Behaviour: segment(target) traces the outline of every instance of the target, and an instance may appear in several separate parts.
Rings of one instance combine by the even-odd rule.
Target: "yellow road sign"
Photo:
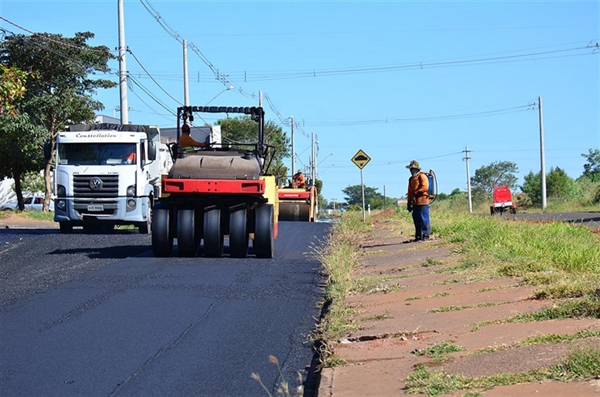
[[[353,156],[352,161],[355,165],[361,169],[363,169],[371,159],[364,151],[360,150]]]

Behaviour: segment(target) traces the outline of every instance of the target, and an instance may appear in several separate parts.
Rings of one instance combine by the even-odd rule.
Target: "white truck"
[[[164,169],[165,163],[159,156],[160,142],[160,131],[156,126],[140,125],[103,124],[84,124],[69,126],[66,131],[58,133],[56,140],[56,152],[54,178],[55,210],[54,221],[59,222],[61,233],[70,233],[74,226],[80,226],[89,231],[104,230],[113,230],[115,225],[135,225],[141,233],[148,233],[151,227],[153,203],[161,196],[161,174],[169,171]]]

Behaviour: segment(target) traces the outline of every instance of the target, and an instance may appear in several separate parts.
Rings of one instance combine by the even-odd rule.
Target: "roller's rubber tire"
[[[221,257],[223,253],[223,245],[224,237],[221,228],[221,209],[213,209],[204,213],[204,252],[206,257]]]
[[[152,221],[152,249],[155,257],[163,257],[170,256],[172,252],[173,242],[172,234],[170,231],[170,210],[165,208],[158,208],[160,209],[155,209]]]
[[[272,205],[268,204],[257,207],[256,211],[254,244],[254,250],[257,258],[273,258],[274,252],[274,217],[273,219],[274,210]]]
[[[195,230],[195,211],[192,209],[179,209],[178,214],[177,223],[178,255],[181,257],[193,257],[197,255],[199,246]]]
[[[249,237],[247,227],[247,208],[242,208],[230,213],[229,234],[230,256],[237,258],[244,258],[247,256],[249,243]]]

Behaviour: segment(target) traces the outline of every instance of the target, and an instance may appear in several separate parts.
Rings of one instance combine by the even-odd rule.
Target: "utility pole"
[[[129,124],[128,109],[127,74],[126,61],[125,57],[126,53],[124,23],[123,0],[118,0],[118,16],[119,56],[119,73],[120,95],[120,119],[122,125]]]
[[[384,211],[386,207],[386,187],[387,186],[383,185],[383,207]]]
[[[187,41],[185,38],[183,41],[183,64],[184,86],[184,106],[189,106],[189,93],[188,72],[188,64],[187,45]]]
[[[262,90],[259,90],[259,107],[262,107]]]
[[[312,166],[311,169],[311,173],[312,183],[314,184],[316,180],[316,173],[317,169],[315,147],[314,132],[311,132],[311,162]]]
[[[468,196],[469,210],[471,214],[472,212],[472,197],[470,179],[470,174],[469,161],[470,157],[468,156],[469,152],[468,147],[467,145],[465,148],[465,157],[462,159],[466,160],[467,183],[468,192]]]
[[[541,95],[538,99],[539,117],[540,139],[540,147],[541,169],[541,198],[542,200],[541,209],[545,210],[547,205],[546,182],[545,162],[544,141],[543,121],[542,110],[542,100]]]
[[[291,175],[293,176],[295,173],[295,153],[294,132],[294,117],[292,116],[290,117],[291,121],[291,154],[292,158],[291,165]]]

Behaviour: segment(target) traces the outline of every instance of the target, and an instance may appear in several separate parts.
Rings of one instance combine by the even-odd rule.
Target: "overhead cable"
[[[163,92],[177,103],[180,105],[183,105],[180,101],[175,98],[164,89],[148,71],[142,64],[133,52],[128,48],[127,51],[129,52],[144,71],[152,80]]]

